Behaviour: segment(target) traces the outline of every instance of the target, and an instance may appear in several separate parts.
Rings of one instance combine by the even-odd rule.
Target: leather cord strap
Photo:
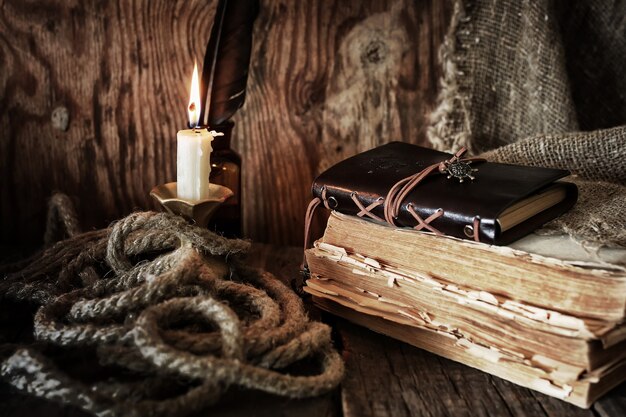
[[[392,186],[385,197],[380,197],[366,207],[358,198],[358,192],[351,192],[350,197],[360,211],[356,214],[359,218],[366,216],[374,220],[387,223],[393,226],[398,226],[396,221],[404,200],[425,178],[434,172],[444,173],[447,165],[457,162],[466,162],[485,161],[480,158],[461,158],[466,151],[464,146],[449,159],[431,165],[418,172],[399,181]],[[424,220],[415,210],[412,203],[407,204],[407,210],[417,222],[413,229],[420,231],[425,229],[437,235],[445,235],[440,231],[430,224],[444,215],[444,210],[440,208]],[[326,186],[323,186],[321,196],[313,199],[308,206],[305,218],[305,227],[304,248],[308,249],[311,222],[316,209],[322,202],[327,209],[333,209],[329,203]],[[480,217],[476,216],[473,220],[472,229],[472,239],[480,243],[479,231],[480,227]],[[375,208],[383,205],[384,219],[372,212]],[[303,262],[303,267],[306,268],[306,258]]]

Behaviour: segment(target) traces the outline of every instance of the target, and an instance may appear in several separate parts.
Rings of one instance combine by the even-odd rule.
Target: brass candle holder
[[[206,228],[215,210],[228,199],[234,195],[233,191],[226,187],[214,183],[209,184],[209,198],[201,200],[189,200],[177,197],[177,182],[172,182],[154,187],[149,194],[154,198],[164,207],[167,212],[177,215],[179,215],[201,227]]]

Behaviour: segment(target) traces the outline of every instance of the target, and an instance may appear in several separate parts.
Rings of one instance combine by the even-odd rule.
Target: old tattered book
[[[626,378],[626,327],[623,323],[626,304],[626,250],[606,249],[590,253],[566,236],[545,236],[531,235],[508,246],[497,246],[391,226],[333,211],[324,234],[306,254],[310,275],[304,288],[321,308],[377,331],[508,380],[583,407],[589,406],[593,401]]]

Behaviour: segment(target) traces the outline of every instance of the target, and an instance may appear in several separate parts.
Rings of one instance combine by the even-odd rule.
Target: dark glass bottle
[[[229,121],[221,125],[213,127],[209,127],[209,130],[215,130],[219,132],[223,132],[224,136],[215,137],[212,143],[210,183],[222,185],[229,188],[233,191],[234,195],[217,209],[208,225],[209,230],[217,232],[227,237],[242,237],[242,215],[241,192],[241,157],[230,146],[231,135],[234,123]]]

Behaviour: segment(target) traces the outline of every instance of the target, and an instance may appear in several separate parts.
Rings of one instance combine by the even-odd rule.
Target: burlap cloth
[[[574,209],[547,225],[543,231],[564,231],[580,241],[595,246],[626,246],[626,76],[626,3],[608,0],[569,1],[529,0],[480,0],[476,1],[456,1],[450,29],[440,53],[444,72],[438,106],[432,114],[428,135],[433,147],[444,150],[454,150],[466,145],[473,154],[480,154],[493,161],[570,169],[580,190],[580,198]]]

